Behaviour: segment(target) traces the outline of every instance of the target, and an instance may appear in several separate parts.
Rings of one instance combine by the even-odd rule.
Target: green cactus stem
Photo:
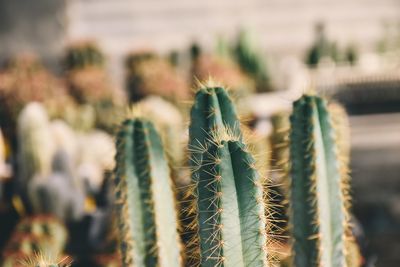
[[[224,89],[219,87],[204,87],[197,92],[194,105],[191,112],[190,143],[193,190],[193,207],[196,219],[192,229],[197,231],[193,241],[198,247],[192,253],[191,258],[198,258],[196,264],[207,267],[224,266],[268,266],[267,243],[265,207],[263,193],[263,179],[255,169],[255,162],[242,141],[242,136],[235,110],[229,97]]]
[[[346,266],[345,255],[345,232],[346,216],[344,196],[340,170],[340,161],[338,157],[338,150],[334,130],[331,124],[331,118],[325,101],[319,97],[305,95],[295,102],[290,120],[291,124],[290,145],[291,169],[291,216],[294,240],[293,248],[294,252],[294,266],[299,267],[311,267],[316,266],[339,267]]]
[[[181,245],[179,240],[177,216],[170,172],[159,136],[150,122],[140,119],[129,119],[124,122],[118,135],[115,177],[116,189],[116,204],[119,221],[120,241],[123,266],[147,266],[176,267],[182,265],[181,254]]]

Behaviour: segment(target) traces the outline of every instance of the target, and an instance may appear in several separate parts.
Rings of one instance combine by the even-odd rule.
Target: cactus
[[[61,220],[72,221],[80,219],[83,215],[84,203],[85,196],[83,190],[83,185],[82,181],[77,181],[72,171],[72,168],[70,160],[67,154],[63,151],[60,151],[55,154],[52,165],[52,174],[48,176],[39,175],[35,175],[29,183],[28,186],[28,191],[30,202],[31,203],[35,214],[49,214],[54,215]]]
[[[199,80],[204,80],[209,78],[210,76],[214,79],[230,88],[231,92],[235,94],[234,97],[239,99],[243,97],[247,96],[255,91],[255,85],[252,79],[243,72],[240,68],[237,63],[228,58],[217,57],[212,55],[205,54],[201,54],[195,58],[192,63],[192,75],[194,84]]]
[[[158,95],[168,99],[168,100],[175,101],[186,100],[190,93],[188,84],[179,74],[167,60],[153,55],[149,53],[142,54],[135,54],[129,55],[126,63],[127,73],[127,92],[130,102],[136,102],[149,95]]]
[[[188,253],[191,260],[201,266],[269,266],[269,258],[267,254],[267,232],[264,199],[262,190],[263,180],[255,169],[255,163],[242,141],[242,136],[235,110],[225,90],[219,87],[204,87],[197,92],[194,105],[191,112],[190,139],[189,148],[191,152],[192,180],[194,185],[193,189],[193,209],[195,218],[191,230],[196,231],[193,242],[198,246]]]
[[[266,91],[271,90],[270,79],[267,67],[267,63],[259,48],[254,45],[250,32],[242,30],[239,34],[236,47],[235,49],[236,59],[243,71],[250,75],[256,82],[258,91]]]
[[[165,150],[172,161],[172,165],[180,165],[183,159],[183,152],[184,152],[182,139],[184,131],[184,124],[182,115],[176,106],[160,97],[154,96],[150,96],[138,102],[136,106],[141,113],[149,120],[153,122],[159,133],[160,133],[165,145]]]
[[[30,103],[22,111],[18,118],[18,181],[22,191],[25,195],[28,182],[36,175],[43,175],[45,176],[50,174],[52,161],[54,154],[54,145],[50,128],[48,116],[43,106],[38,103]]]
[[[2,266],[35,266],[33,265],[24,265],[24,258],[34,258],[40,255],[44,252],[48,255],[60,255],[62,252],[66,243],[67,237],[67,232],[65,226],[57,219],[51,216],[35,216],[23,219],[16,227],[12,235],[3,252],[3,257],[4,261]]]
[[[116,193],[116,204],[119,221],[120,243],[123,266],[158,266],[165,267],[169,266],[174,267],[182,265],[181,254],[181,246],[179,241],[177,215],[175,207],[173,190],[169,167],[165,159],[161,140],[151,123],[142,119],[127,119],[123,124],[117,138],[117,150],[115,175]]]
[[[15,144],[15,139],[16,135],[15,131],[17,118],[22,109],[30,102],[35,101],[43,103],[52,118],[63,114],[65,108],[70,106],[73,102],[62,82],[56,77],[45,69],[35,57],[22,56],[14,59],[0,72],[0,126],[2,127],[3,133],[12,146]]]
[[[68,258],[70,257],[64,257],[60,258],[60,257],[56,258],[50,255],[51,256],[46,256],[46,254],[41,252],[37,253],[33,256],[28,258],[21,263],[21,266],[34,267],[67,267],[71,266],[71,262],[73,262]]]
[[[294,263],[296,267],[307,267],[318,266],[341,267],[346,266],[345,253],[345,232],[347,220],[344,191],[344,182],[341,178],[341,163],[337,156],[338,150],[334,130],[331,124],[331,118],[325,101],[319,97],[305,95],[294,103],[293,112],[290,119],[291,124],[290,145],[291,171],[291,216],[294,240],[293,248],[294,252]]]
[[[81,42],[83,43],[78,43],[70,45],[67,49],[67,51],[63,61],[64,61],[64,65],[67,70],[72,70],[81,69],[94,66],[97,67],[103,67],[105,60],[105,58],[102,52],[95,43],[91,42]]]

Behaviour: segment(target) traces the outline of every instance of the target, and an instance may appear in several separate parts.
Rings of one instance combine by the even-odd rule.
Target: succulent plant
[[[23,109],[18,118],[18,151],[18,181],[23,193],[26,193],[26,187],[29,181],[36,175],[49,175],[51,171],[51,166],[55,150],[48,116],[43,106],[38,103],[30,103]]]
[[[267,63],[265,57],[259,49],[260,48],[256,47],[252,39],[252,37],[249,31],[242,30],[239,34],[235,50],[236,59],[243,71],[244,71],[254,79],[257,85],[257,91],[267,91],[271,90],[269,72],[268,74]]]
[[[57,117],[62,115],[65,108],[73,103],[72,99],[68,95],[66,89],[61,81],[56,77],[46,70],[36,58],[31,56],[22,56],[12,60],[0,73],[0,124],[7,139],[14,145],[16,135],[15,130],[17,117],[20,112],[29,102],[36,101],[44,104],[51,117]]]
[[[336,140],[336,134],[332,126],[332,120],[328,110],[326,101],[316,96],[305,95],[295,102],[293,106],[293,112],[290,118],[291,128],[290,140],[291,176],[291,194],[290,198],[291,218],[294,241],[293,248],[295,267],[308,266],[306,267],[319,266],[341,267],[346,266],[345,235],[348,216],[345,203],[345,183],[342,179],[340,168],[342,163],[338,157],[338,146]]]
[[[33,213],[38,214],[51,214],[64,221],[74,221],[79,219],[83,216],[85,195],[83,189],[83,182],[76,179],[72,169],[73,167],[68,154],[63,151],[60,151],[55,154],[52,165],[52,170],[51,174],[47,176],[43,175],[35,175],[29,182],[28,187],[28,191],[30,202],[33,208]]]
[[[189,229],[194,232],[190,254],[188,259],[194,264],[202,266],[269,266],[269,255],[266,250],[270,239],[266,236],[268,230],[263,189],[264,180],[255,169],[255,162],[242,141],[242,136],[235,109],[225,90],[219,87],[203,87],[197,92],[194,105],[191,112],[191,124],[189,130],[189,149],[191,153],[191,160],[193,188],[191,194],[193,216],[195,217]]]
[[[194,80],[194,84],[197,86],[196,82],[209,79],[210,77],[215,80],[227,87],[232,91],[233,97],[240,98],[246,96],[255,91],[255,85],[251,78],[246,75],[235,62],[228,58],[219,57],[207,54],[201,54],[193,59],[192,66],[192,76]]]
[[[67,49],[66,54],[63,61],[64,65],[67,70],[72,70],[81,69],[94,66],[99,67],[103,67],[105,60],[105,56],[95,42],[86,41],[85,42],[81,42],[70,45]]]
[[[174,101],[186,100],[190,94],[189,86],[187,83],[178,73],[168,61],[162,58],[146,53],[144,55],[138,54],[129,55],[126,66],[127,70],[127,91],[130,102],[135,102],[149,95],[156,95],[161,96],[169,100]]]
[[[117,150],[115,175],[116,193],[116,207],[119,220],[120,244],[123,266],[182,266],[181,251],[181,246],[178,231],[178,223],[176,207],[169,168],[166,160],[160,138],[151,123],[142,119],[136,118],[126,120],[120,129],[117,139]]]
[[[32,265],[24,265],[25,259],[38,257],[44,253],[47,255],[61,255],[67,240],[67,232],[65,226],[57,219],[51,216],[47,216],[39,215],[41,216],[36,216],[24,218],[16,227],[12,235],[3,252],[3,257],[4,261],[2,266],[34,266]]]

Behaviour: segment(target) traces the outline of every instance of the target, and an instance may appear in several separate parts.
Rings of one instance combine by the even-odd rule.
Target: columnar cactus
[[[291,170],[291,216],[294,241],[293,247],[294,253],[294,263],[296,267],[310,267],[315,266],[342,267],[346,266],[345,253],[345,232],[347,220],[344,193],[344,183],[341,178],[341,163],[338,157],[338,150],[335,138],[335,133],[331,124],[331,118],[325,101],[318,97],[305,95],[294,103],[293,112],[290,119],[291,123],[290,146]]]
[[[51,131],[49,125],[49,118],[43,106],[38,103],[30,103],[21,112],[18,119],[18,179],[24,193],[26,193],[26,187],[29,181],[36,175],[50,175],[52,161],[54,154],[54,145]]]
[[[196,263],[202,266],[268,266],[266,222],[265,209],[262,186],[263,180],[255,169],[255,163],[242,141],[242,136],[235,110],[225,90],[218,87],[201,88],[197,93],[194,105],[191,112],[190,143],[193,188],[193,206],[195,219],[192,230],[196,231],[193,241],[197,244],[197,248],[192,251],[191,257],[198,258]]]
[[[150,122],[140,119],[129,119],[124,122],[118,135],[115,177],[116,189],[116,204],[119,221],[120,242],[123,266],[147,266],[176,267],[182,265],[181,254],[181,245],[179,240],[177,216],[170,172],[159,136]]]

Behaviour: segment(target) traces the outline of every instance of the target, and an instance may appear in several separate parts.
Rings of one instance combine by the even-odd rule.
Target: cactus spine
[[[116,160],[117,164],[115,173],[117,208],[119,219],[121,250],[123,266],[151,266],[172,267],[181,266],[181,246],[179,241],[177,215],[175,208],[174,197],[170,176],[170,171],[164,155],[164,151],[159,136],[151,123],[141,119],[131,119],[124,122],[117,138],[117,153]]]
[[[265,209],[262,188],[262,179],[254,168],[255,163],[251,155],[247,152],[246,147],[242,142],[242,136],[235,110],[229,97],[224,89],[219,87],[204,87],[197,92],[194,105],[191,112],[190,141],[192,176],[194,187],[193,193],[195,216],[197,220],[193,229],[197,232],[197,254],[199,266],[269,266],[266,251],[267,246]]]
[[[325,101],[315,96],[306,95],[294,103],[293,112],[290,119],[291,123],[290,148],[291,166],[291,209],[294,240],[294,262],[296,267],[309,267],[316,266],[339,267],[346,266],[345,255],[345,236],[346,212],[342,180],[341,182],[340,163],[337,153],[337,147],[334,131],[331,124],[331,119]]]

